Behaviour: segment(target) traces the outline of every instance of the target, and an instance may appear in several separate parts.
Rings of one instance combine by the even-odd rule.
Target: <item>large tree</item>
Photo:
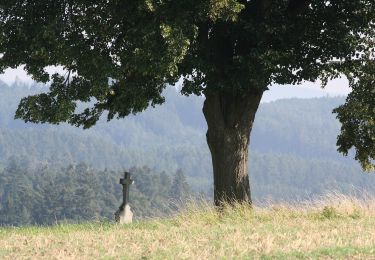
[[[375,14],[375,0],[148,0],[0,0],[0,70],[25,64],[25,70],[36,80],[42,82],[52,81],[49,92],[24,98],[20,104],[15,116],[31,122],[52,123],[66,122],[86,128],[93,126],[104,112],[108,119],[121,118],[164,102],[162,92],[165,87],[183,79],[182,94],[188,95],[193,94],[205,96],[203,111],[208,124],[207,141],[211,152],[214,176],[214,198],[217,205],[224,201],[251,202],[248,172],[248,150],[250,134],[260,100],[270,84],[298,84],[304,81],[321,80],[323,86],[330,79],[345,75],[350,81],[353,91],[349,96],[346,104],[336,110],[343,125],[341,134],[338,140],[339,150],[346,153],[354,146],[357,150],[357,158],[366,169],[370,169],[375,155],[375,130],[373,58]],[[64,67],[66,75],[49,75],[44,68],[51,65]],[[77,103],[86,102],[91,106],[83,110],[77,109]]]

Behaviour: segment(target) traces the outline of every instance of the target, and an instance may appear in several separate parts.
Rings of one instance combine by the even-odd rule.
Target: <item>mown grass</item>
[[[323,200],[292,205],[281,204],[251,209],[243,205],[225,208],[221,213],[208,206],[192,206],[187,210],[174,218],[137,222],[130,225],[122,226],[109,223],[89,223],[78,225],[62,225],[46,227],[0,228],[0,259],[193,259],[334,259],[338,258],[349,259],[375,259],[375,199],[369,198],[360,200],[340,195],[331,195]]]

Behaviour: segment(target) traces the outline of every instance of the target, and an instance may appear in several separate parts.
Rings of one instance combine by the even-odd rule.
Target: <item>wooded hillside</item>
[[[167,102],[165,106],[149,109],[144,113],[124,119],[108,122],[100,122],[94,127],[88,130],[79,129],[66,125],[59,126],[26,124],[13,118],[14,112],[21,97],[47,89],[41,85],[28,88],[18,82],[11,87],[0,84],[0,160],[1,168],[6,169],[13,159],[20,161],[35,176],[33,189],[39,185],[41,165],[47,167],[57,182],[64,176],[69,165],[76,165],[83,162],[91,169],[99,183],[104,183],[103,178],[111,178],[111,188],[103,186],[99,187],[102,198],[114,196],[121,187],[117,184],[120,171],[134,167],[141,168],[146,165],[157,181],[160,172],[166,172],[171,179],[179,168],[186,174],[187,179],[193,190],[204,193],[209,199],[212,195],[212,172],[209,154],[205,139],[206,126],[201,113],[203,98],[182,96],[171,87],[165,93]],[[253,184],[253,195],[255,202],[267,199],[294,201],[317,196],[333,189],[346,193],[351,193],[361,190],[370,190],[375,184],[375,176],[363,173],[355,161],[350,158],[346,158],[337,153],[335,145],[339,124],[330,111],[335,107],[344,102],[344,98],[318,98],[282,100],[262,104],[256,119],[251,145],[251,165],[250,180]],[[103,211],[97,211],[91,215],[109,216],[110,208]],[[1,181],[0,190],[4,190],[6,182]],[[8,170],[5,178],[14,178]],[[162,200],[169,200],[168,191]],[[113,202],[117,208],[118,197]],[[111,171],[116,172],[115,176],[110,175]],[[0,200],[6,198],[1,193]]]

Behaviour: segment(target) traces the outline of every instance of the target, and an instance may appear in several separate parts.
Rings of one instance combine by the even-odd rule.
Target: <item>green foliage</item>
[[[337,213],[335,208],[330,206],[325,206],[322,211],[322,217],[328,219],[337,218],[339,216],[338,213]]]
[[[216,22],[217,20],[230,21],[234,22],[238,19],[238,15],[245,6],[235,0],[211,0],[210,3],[210,10],[208,14],[208,16],[212,21]]]
[[[361,72],[358,76],[358,80],[351,83],[353,90],[348,96],[345,104],[334,110],[338,118],[342,124],[341,131],[337,143],[339,147],[339,151],[345,154],[348,154],[349,150],[354,147],[356,152],[355,157],[361,164],[362,168],[368,171],[375,171],[375,166],[374,162],[375,158],[375,86],[375,64],[371,61],[369,61],[366,66],[366,70]]]
[[[183,173],[181,169],[178,169],[173,178],[172,184],[169,193],[172,199],[176,202],[180,202],[184,201],[190,197],[191,193],[189,186]]]
[[[374,153],[372,123],[375,115],[365,107],[355,108],[362,100],[359,96],[373,90],[370,67],[373,62],[374,46],[375,3],[371,0],[353,0],[331,1],[260,0],[246,1],[235,0],[153,1],[149,0],[131,1],[98,1],[94,3],[85,1],[35,1],[31,2],[2,0],[0,4],[0,70],[25,64],[26,71],[38,81],[45,82],[51,79],[52,83],[49,93],[38,94],[21,100],[16,116],[30,122],[68,123],[86,128],[93,126],[105,111],[108,120],[144,111],[149,105],[155,106],[165,101],[162,92],[167,84],[173,84],[183,77],[182,93],[199,95],[212,91],[221,91],[263,93],[271,83],[284,84],[298,84],[304,81],[315,81],[319,79],[325,84],[330,79],[345,75],[350,81],[354,91],[344,106],[337,110],[339,118],[344,124],[338,143],[340,152],[346,153],[352,147],[357,149],[357,158],[365,169],[371,169]],[[65,76],[56,74],[51,76],[44,69],[50,65],[61,65],[67,72]],[[89,105],[80,111],[76,105],[84,101]],[[366,118],[359,112],[366,109]],[[351,122],[360,120],[356,126]]]
[[[54,224],[61,222],[80,222],[90,220],[107,219],[112,220],[114,213],[120,205],[122,197],[121,186],[118,181],[122,173],[111,171],[97,171],[82,163],[57,170],[43,165],[33,169],[26,165],[20,160],[13,158],[2,172],[0,170],[0,225],[5,225]],[[187,186],[183,192],[179,187],[173,187],[169,176],[165,173],[156,174],[146,167],[138,168],[132,167],[131,171],[136,182],[131,188],[130,201],[136,219],[166,215],[174,213],[177,209],[170,196],[172,190],[178,193],[178,195],[191,189]],[[183,195],[190,197],[191,193]],[[184,174],[179,172],[180,176]]]

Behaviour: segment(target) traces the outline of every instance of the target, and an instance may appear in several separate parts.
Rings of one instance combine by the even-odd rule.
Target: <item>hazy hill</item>
[[[15,155],[36,163],[40,162],[59,167],[72,163],[85,162],[99,169],[120,169],[146,165],[157,171],[175,172],[179,167],[186,173],[191,184],[196,190],[212,191],[211,162],[205,139],[206,125],[201,111],[203,97],[183,97],[173,88],[169,88],[165,93],[167,101],[165,105],[150,109],[141,114],[107,123],[105,119],[90,130],[79,129],[63,124],[58,126],[26,124],[18,120],[13,121],[13,114],[21,97],[44,90],[42,86],[35,86],[28,88],[19,83],[11,87],[0,85],[0,163],[6,163],[8,158]],[[343,157],[337,153],[335,145],[339,124],[331,112],[333,108],[344,102],[344,98],[317,98],[313,99],[286,99],[262,104],[257,115],[251,141],[251,156],[250,165],[252,186],[255,199],[270,197],[287,200],[320,194],[328,189],[335,188],[345,191],[351,190],[353,186],[359,189],[370,189],[375,183],[374,176],[362,173],[358,166],[352,159]]]

